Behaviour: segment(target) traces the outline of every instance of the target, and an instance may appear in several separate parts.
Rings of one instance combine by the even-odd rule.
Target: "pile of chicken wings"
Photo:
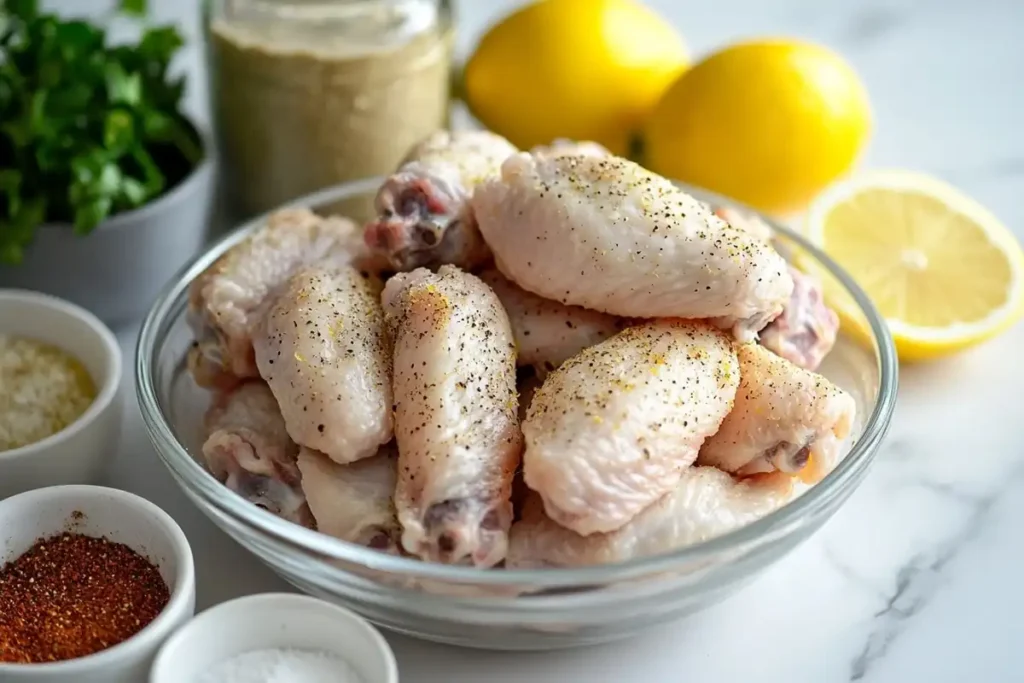
[[[286,519],[353,543],[429,561],[483,567],[559,567],[616,562],[664,552],[727,532],[777,508],[794,496],[795,480],[814,484],[834,466],[853,427],[855,400],[814,370],[835,343],[838,321],[815,280],[791,267],[772,246],[772,229],[754,217],[710,208],[667,180],[590,142],[559,141],[524,153],[491,132],[438,132],[416,146],[375,195],[376,217],[366,225],[297,208],[279,211],[207,269],[190,287],[189,322],[195,337],[187,362],[196,384],[213,391],[202,452],[210,472],[236,494]]]

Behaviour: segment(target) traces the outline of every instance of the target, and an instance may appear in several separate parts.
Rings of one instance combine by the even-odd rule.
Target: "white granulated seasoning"
[[[323,651],[292,649],[266,649],[247,652],[218,663],[193,683],[366,683],[342,657]]]
[[[11,336],[0,333],[0,452],[38,442],[62,430],[80,417],[91,405],[98,393],[92,379],[80,361],[57,347],[31,339]]]

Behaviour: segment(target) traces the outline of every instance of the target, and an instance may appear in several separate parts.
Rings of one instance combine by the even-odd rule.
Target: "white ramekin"
[[[24,493],[0,501],[0,566],[19,557],[39,539],[70,531],[92,536],[102,536],[125,545],[143,555],[157,566],[170,591],[170,600],[162,612],[136,635],[110,648],[82,658],[43,664],[20,664],[0,663],[0,681],[7,683],[137,683],[144,681],[157,650],[170,634],[193,616],[195,608],[195,579],[192,553],[184,533],[168,514],[152,503],[131,493],[99,486],[70,485],[50,487]]]
[[[364,683],[398,683],[397,666],[392,651],[383,636],[366,620],[352,611],[312,597],[287,593],[270,593],[244,597],[218,605],[200,614],[165,643],[154,661],[149,683],[192,683],[216,664],[246,652],[276,648],[325,651],[334,654],[348,662]]]
[[[39,293],[21,290],[0,290],[0,334],[28,337],[57,346],[79,360],[92,377],[98,393],[92,404],[77,420],[63,430],[40,441],[17,449],[0,451],[0,499],[39,487],[66,484],[87,484],[99,481],[107,465],[116,455],[120,433],[122,407],[121,392],[122,363],[120,347],[112,332],[93,314],[69,302]]]

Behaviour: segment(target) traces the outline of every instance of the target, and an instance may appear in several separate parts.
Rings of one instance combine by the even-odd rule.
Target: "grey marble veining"
[[[632,641],[586,650],[533,655],[468,652],[391,636],[406,683],[635,680],[639,674],[652,683],[748,681],[763,683],[903,683],[907,681],[1011,683],[1024,680],[1024,590],[1019,579],[1024,560],[1019,521],[1024,517],[1024,368],[1016,362],[1024,332],[1020,326],[988,345],[941,363],[903,367],[897,415],[869,478],[827,526],[748,588],[714,609]],[[718,0],[711,3],[652,0],[648,3],[680,28],[696,56],[732,40],[761,35],[793,35],[832,46],[850,60],[866,82],[874,104],[875,132],[864,164],[924,169],[961,187],[997,213],[1020,237],[1024,237],[1024,92],[1019,74],[1024,62],[1024,1],[1015,0]],[[174,512],[191,536],[197,554],[201,605],[254,590],[280,590],[284,586],[261,567],[245,567],[246,556],[207,524],[163,478],[134,412],[125,427],[125,444],[114,482],[146,493]],[[465,55],[488,24],[518,2],[459,1],[459,52]],[[158,18],[179,21],[191,37],[198,35],[196,0],[151,0]],[[205,119],[206,105],[200,56],[194,49],[179,64],[192,76],[189,109]],[[48,4],[81,13],[110,5],[99,0],[65,0]],[[134,342],[134,330],[121,334],[127,354]]]

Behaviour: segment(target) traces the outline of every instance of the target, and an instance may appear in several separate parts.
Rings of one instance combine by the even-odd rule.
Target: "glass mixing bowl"
[[[257,227],[263,219],[255,219],[216,244],[180,272],[157,299],[140,330],[136,364],[138,398],[145,423],[160,458],[189,498],[216,524],[286,580],[307,593],[353,608],[380,626],[422,638],[460,645],[500,649],[550,649],[608,641],[696,612],[728,596],[815,532],[843,503],[863,479],[890,424],[896,396],[897,366],[892,342],[884,324],[862,290],[833,261],[797,235],[771,222],[785,254],[799,248],[847,293],[855,314],[859,308],[869,340],[843,334],[819,371],[857,398],[859,420],[848,453],[826,478],[777,511],[749,525],[712,540],[661,555],[618,564],[573,569],[489,570],[441,565],[387,555],[291,524],[249,503],[217,482],[200,463],[201,423],[210,395],[193,384],[184,364],[192,336],[185,321],[188,285],[213,261]],[[324,213],[341,212],[359,220],[367,217],[380,178],[372,178],[327,189],[292,203]],[[749,211],[746,207],[697,189],[683,187],[709,204]]]

